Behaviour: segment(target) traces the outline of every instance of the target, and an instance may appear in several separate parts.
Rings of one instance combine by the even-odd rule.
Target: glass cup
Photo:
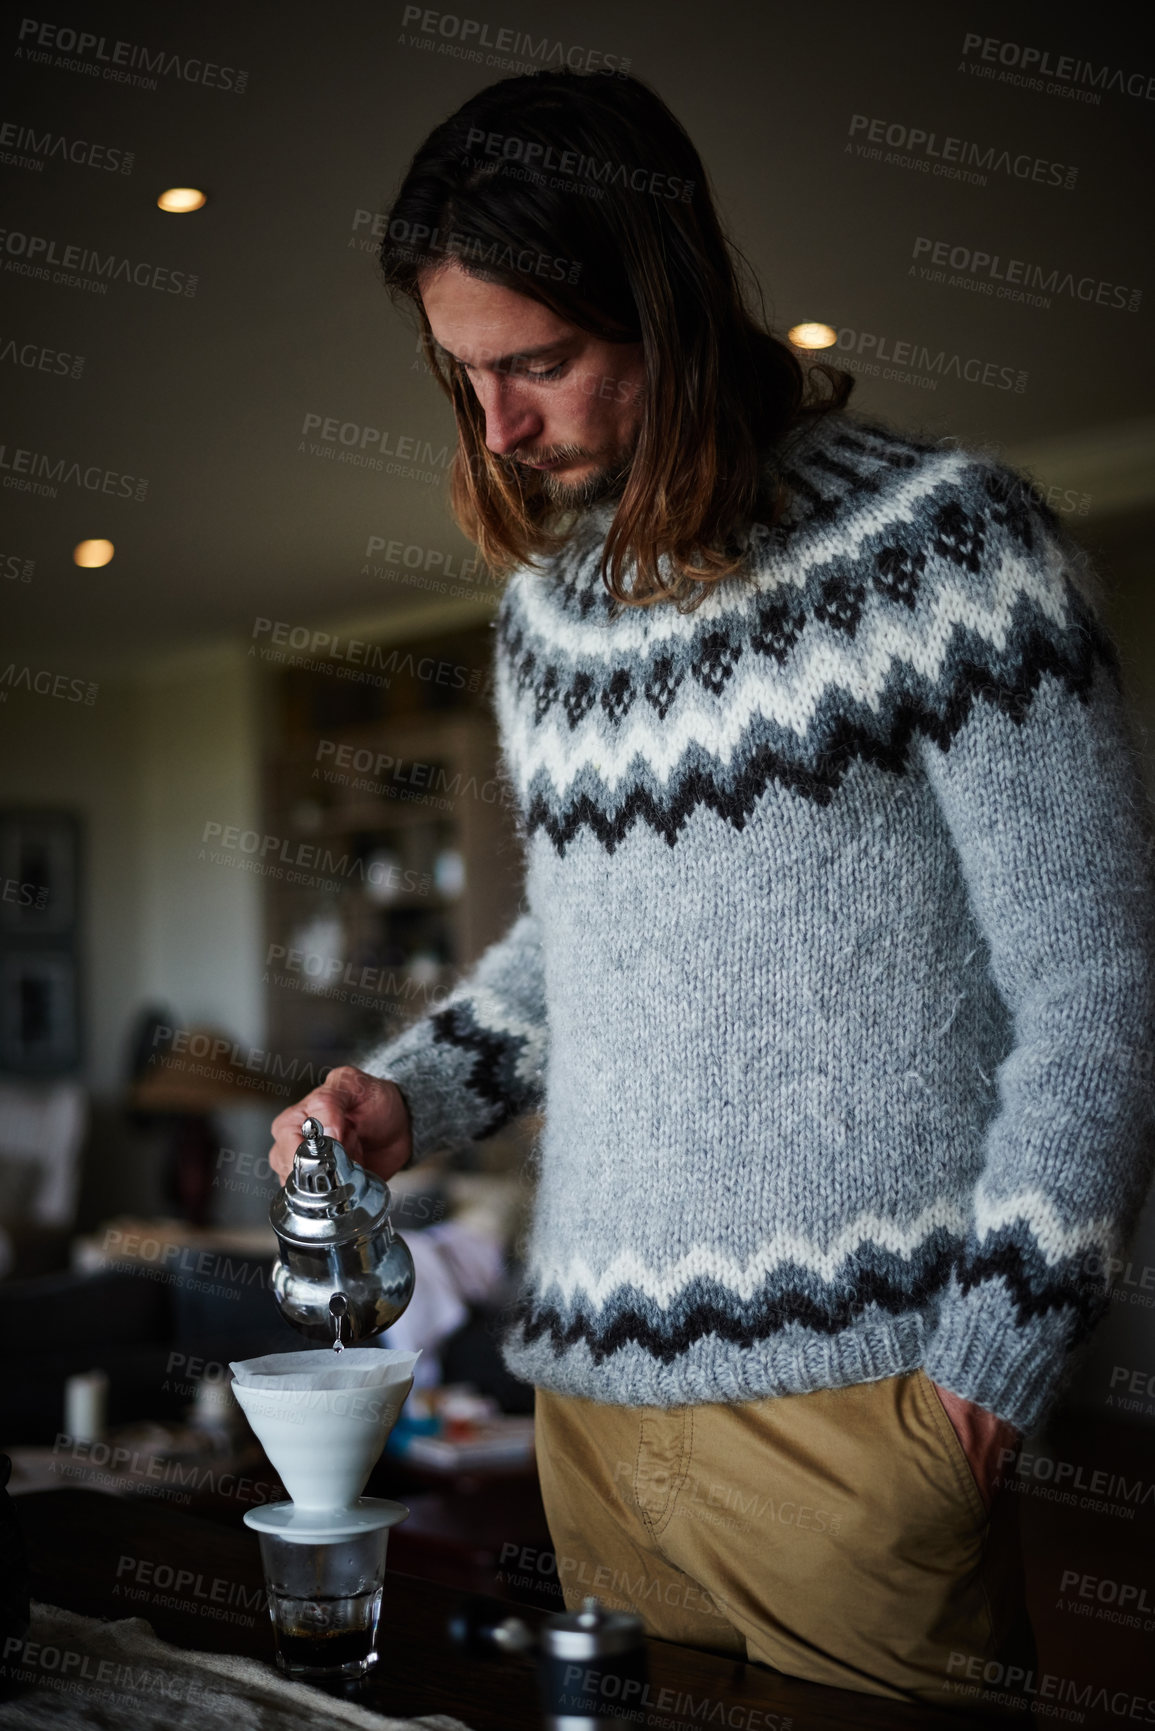
[[[287,1674],[299,1677],[356,1677],[364,1675],[377,1661],[376,1638],[379,1622],[389,1527],[382,1526],[329,1539],[295,1539],[262,1530],[259,1539],[274,1635],[276,1664]]]

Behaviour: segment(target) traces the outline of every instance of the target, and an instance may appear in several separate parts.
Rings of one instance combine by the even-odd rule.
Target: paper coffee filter
[[[410,1384],[420,1351],[376,1348],[347,1348],[338,1355],[330,1347],[321,1349],[276,1353],[229,1364],[237,1383],[263,1394],[392,1387],[405,1382]]]
[[[294,1504],[304,1511],[348,1510],[360,1496],[410,1390],[419,1351],[346,1348],[338,1357],[329,1349],[272,1354],[232,1364],[234,1395]]]

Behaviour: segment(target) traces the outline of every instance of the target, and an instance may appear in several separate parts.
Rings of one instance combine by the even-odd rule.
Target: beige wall
[[[5,741],[4,804],[68,809],[80,814],[83,829],[81,866],[82,994],[86,1052],[85,1077],[93,1087],[108,1089],[121,1074],[129,1014],[138,997],[143,938],[138,912],[147,893],[141,845],[141,787],[137,764],[140,723],[139,692],[130,683],[102,683],[91,707],[14,692],[2,714]]]
[[[253,669],[240,648],[196,656],[159,658],[141,675],[104,679],[91,708],[15,692],[5,708],[4,803],[66,808],[80,813],[84,826],[82,986],[86,1039],[85,1079],[97,1098],[115,1099],[124,1085],[128,1040],[135,1015],[146,1000],[167,1003],[183,1021],[212,1021],[254,1043],[262,1036],[259,885],[249,877],[196,862],[197,843],[205,817],[251,825],[258,817],[258,750]]]
[[[261,880],[250,874],[210,864],[202,840],[206,822],[260,829],[260,747],[255,664],[240,646],[153,663],[137,684],[140,725],[137,759],[142,829],[140,843],[144,888],[140,909],[142,940],[138,992],[170,1004],[183,1026],[208,1022],[248,1044],[260,1044],[264,1022],[261,977]]]

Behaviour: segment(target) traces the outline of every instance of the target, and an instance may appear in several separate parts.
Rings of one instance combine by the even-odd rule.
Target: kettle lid
[[[340,1142],[325,1135],[320,1121],[310,1117],[304,1123],[292,1170],[270,1207],[270,1221],[278,1235],[293,1243],[308,1245],[333,1245],[367,1237],[380,1228],[388,1212],[391,1197],[384,1181],[350,1159]]]

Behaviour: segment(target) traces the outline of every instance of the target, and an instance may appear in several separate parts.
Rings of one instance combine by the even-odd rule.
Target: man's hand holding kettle
[[[410,1115],[403,1094],[395,1083],[378,1079],[348,1064],[331,1069],[325,1080],[295,1104],[284,1109],[272,1122],[273,1146],[267,1159],[283,1184],[292,1169],[304,1119],[314,1116],[322,1125],[326,1133],[341,1144],[351,1159],[387,1181],[410,1161],[412,1149]]]

